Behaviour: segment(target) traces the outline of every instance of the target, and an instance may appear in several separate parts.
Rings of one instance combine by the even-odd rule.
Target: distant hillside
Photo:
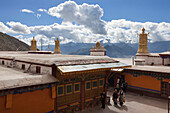
[[[123,43],[107,43],[103,44],[107,51],[106,54],[111,57],[120,58],[128,58],[132,56],[135,56],[137,52],[138,47],[138,43],[133,44]],[[89,55],[90,53],[90,51],[89,51],[95,43],[68,43],[66,44],[61,44],[61,50],[62,54],[66,54],[79,55]],[[148,48],[150,53],[157,53],[164,52],[170,50],[170,41],[160,41],[158,42],[152,43],[148,43]],[[53,51],[54,51],[54,45],[50,45],[50,50]],[[47,46],[44,46],[44,50],[47,50]]]
[[[8,35],[1,32],[0,33],[0,51],[14,51],[18,50],[21,51],[26,51],[30,50],[30,46],[19,40],[13,37]]]
[[[164,52],[170,50],[170,41],[157,41],[159,42],[149,43],[148,44],[148,48],[150,53],[157,53]],[[128,45],[134,48],[136,48],[137,51],[138,47],[138,43],[134,43],[136,44],[130,44]]]

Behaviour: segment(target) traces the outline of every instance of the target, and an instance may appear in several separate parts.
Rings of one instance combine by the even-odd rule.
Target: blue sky
[[[170,22],[170,13],[169,15],[170,7],[170,0],[73,0],[78,4],[86,3],[91,4],[99,4],[102,9],[103,7],[104,13],[102,19],[108,21],[115,19],[125,19],[133,21],[144,22],[150,21],[153,22]],[[53,17],[47,15],[43,15],[39,20],[34,17],[33,15],[25,14],[21,13],[20,10],[23,9],[28,9],[32,10],[36,12],[39,8],[47,9],[51,7],[59,5],[59,4],[64,2],[66,0],[1,0],[0,14],[1,14],[0,20],[3,22],[12,21],[19,21],[28,25],[42,25],[51,24],[55,22],[61,22],[61,19],[57,19]]]
[[[166,40],[170,40],[169,32],[169,28],[170,18],[169,10],[170,12],[170,0],[74,0],[74,4],[81,7],[83,3],[87,3],[90,10],[96,11],[97,16],[95,17],[95,13],[92,12],[93,16],[82,13],[81,17],[82,21],[77,19],[77,17],[72,19],[66,17],[67,13],[69,15],[69,9],[65,15],[60,14],[60,16],[56,16],[54,13],[50,13],[49,10],[50,8],[57,7],[62,3],[66,4],[65,0],[1,0],[0,15],[1,13],[0,20],[8,29],[3,31],[4,26],[0,25],[0,29],[1,31],[17,37],[18,38],[24,41],[30,41],[26,39],[34,35],[38,35],[38,39],[43,38],[46,40],[49,38],[55,37],[60,35],[62,41],[65,43],[72,41],[73,42],[87,42],[93,40],[93,42],[100,40],[104,40],[108,39],[113,41],[110,42],[128,42],[133,40],[135,42],[138,40],[137,37],[134,37],[134,33],[140,32],[141,27],[146,27],[146,31],[151,32],[150,38],[154,41]],[[45,27],[42,29],[48,29],[46,27],[51,25],[55,26],[58,26],[56,31],[60,31],[60,34],[55,34],[54,31],[40,31],[35,30],[35,26],[40,26],[40,25]],[[81,27],[81,31],[85,31],[89,30],[89,33],[85,32],[85,36],[83,32],[79,32],[77,37],[75,33],[73,36],[68,37],[65,33],[70,33],[75,32],[79,30],[73,31],[69,29],[65,29],[69,27],[72,26],[72,30],[78,27]],[[89,26],[88,21],[90,20],[93,22],[90,24],[97,23],[98,25],[94,27]],[[21,9],[27,9],[35,13],[22,12]],[[19,28],[19,26],[24,26],[26,27],[27,31],[18,31],[24,27]],[[88,20],[83,20],[83,15],[89,16]],[[41,13],[38,9],[46,9],[47,12],[42,11]],[[95,9],[95,5],[97,8],[97,3],[100,8]],[[97,17],[97,21],[91,20]],[[70,24],[62,24],[66,22],[66,20]],[[16,29],[16,22],[20,22],[20,25],[18,23]],[[158,29],[158,26],[161,26],[162,30]],[[77,12],[73,12],[70,10],[71,13],[77,14]],[[49,33],[54,33],[54,35],[49,35]],[[126,39],[123,39],[123,35],[125,37],[126,34]],[[88,39],[89,37],[93,37],[93,39]],[[55,8],[55,13],[58,13]],[[50,27],[51,30],[55,27]],[[75,36],[78,38],[71,38]],[[90,7],[92,4],[94,7]],[[39,17],[36,17],[38,13]],[[28,27],[34,27],[33,29]],[[102,27],[99,29],[96,27]],[[56,25],[54,23],[59,23]],[[63,27],[64,29],[59,29]],[[82,12],[80,11],[78,14]],[[115,20],[114,22],[111,20]],[[103,11],[99,10],[102,9]],[[101,12],[101,18],[100,15]]]

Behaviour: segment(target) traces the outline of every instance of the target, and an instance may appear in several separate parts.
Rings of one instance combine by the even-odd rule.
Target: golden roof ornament
[[[32,41],[36,41],[34,35]]]
[[[60,49],[60,45],[58,37],[57,36],[57,40],[55,40],[55,49],[54,53],[60,54],[61,53]]]
[[[102,44],[101,49],[105,49],[103,45]]]
[[[100,42],[97,42],[96,45],[96,49],[100,49]]]
[[[95,49],[95,45],[91,48],[94,49]]]
[[[143,35],[145,32],[145,28],[143,26],[142,33]]]
[[[147,39],[147,35],[150,33],[145,33],[145,28],[142,28],[142,34],[139,34],[139,43],[138,52],[136,53],[149,53],[147,44],[148,40]]]
[[[37,49],[35,37],[33,35],[33,39],[31,41],[31,46],[30,51],[36,51]]]

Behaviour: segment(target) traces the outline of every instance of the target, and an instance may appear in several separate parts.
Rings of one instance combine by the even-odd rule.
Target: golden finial
[[[36,41],[35,38],[35,37],[34,35],[32,41]]]
[[[55,39],[55,48],[54,53],[60,54],[61,53],[60,48],[60,43],[58,38],[58,36],[56,41]]]
[[[91,48],[94,49],[95,49],[95,45]]]
[[[145,28],[143,26],[142,33],[143,35],[145,32]]]
[[[103,45],[102,44],[101,49],[105,49]]]

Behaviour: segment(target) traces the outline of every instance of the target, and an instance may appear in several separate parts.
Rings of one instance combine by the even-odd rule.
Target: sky
[[[1,0],[0,11],[0,32],[6,33],[17,38],[25,43],[29,44],[34,35],[39,45],[42,38],[44,44],[54,44],[54,40],[58,36],[61,43],[67,43],[72,42],[79,43],[94,43],[98,41],[103,41],[103,43],[117,43],[121,42],[130,43],[138,43],[138,34],[140,34],[143,27],[150,33],[148,37],[151,42],[160,41],[169,41],[170,39],[170,1],[168,0],[73,0],[21,0]]]

